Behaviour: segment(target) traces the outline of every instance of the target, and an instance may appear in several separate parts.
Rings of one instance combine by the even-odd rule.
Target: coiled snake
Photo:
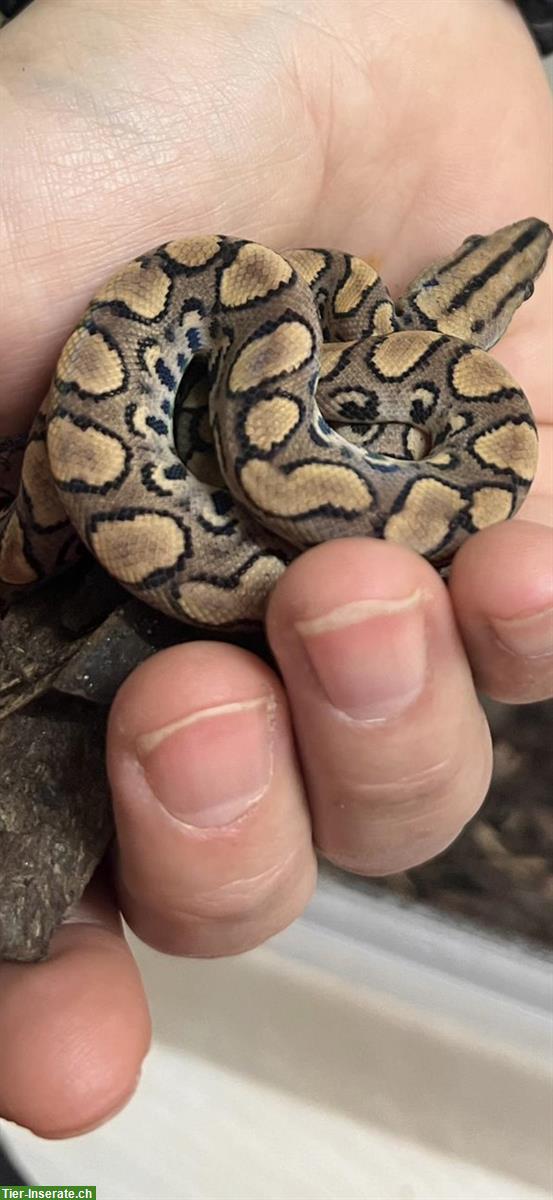
[[[302,549],[331,538],[370,534],[410,545],[443,571],[466,535],[513,515],[529,488],[537,461],[537,438],[529,404],[511,376],[487,351],[499,339],[545,261],[552,234],[544,223],[529,218],[487,237],[470,237],[456,253],[420,274],[395,306],[373,267],[345,253],[303,250],[280,254],[253,243],[223,236],[204,236],[170,243],[124,267],[97,295],[63,349],[51,388],[29,434],[17,493],[0,519],[0,586],[6,594],[35,584],[75,560],[84,545],[131,592],[174,617],[211,627],[261,620],[269,592],[287,563]],[[0,449],[9,476],[18,445],[3,442]]]

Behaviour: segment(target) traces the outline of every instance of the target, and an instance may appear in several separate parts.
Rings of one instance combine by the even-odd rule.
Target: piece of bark
[[[24,595],[8,608],[0,624],[0,720],[7,714],[25,706],[52,686],[59,671],[76,653],[91,631],[100,625],[125,593],[101,569],[82,564],[32,593]]]
[[[0,721],[0,958],[30,963],[46,956],[51,935],[71,906],[78,900],[107,847],[113,831],[111,807],[104,763],[104,741],[106,710],[70,697],[48,694]]]
[[[78,696],[95,704],[108,705],[112,700],[119,687],[135,667],[159,650],[189,639],[185,627],[137,601],[129,599],[108,615],[101,625],[80,642],[75,652],[57,674],[53,684],[56,690],[68,695]]]
[[[64,666],[57,672],[53,685],[57,691],[81,697],[94,703],[109,704],[120,686],[134,668],[160,650],[185,642],[207,639],[229,641],[269,661],[270,653],[262,632],[230,636],[185,625],[164,615],[134,599],[128,599],[112,612],[101,625],[82,641]]]

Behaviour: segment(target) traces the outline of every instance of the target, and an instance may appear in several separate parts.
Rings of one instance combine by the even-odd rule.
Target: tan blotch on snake
[[[18,444],[0,443],[7,506],[0,520],[0,592],[33,586],[76,559],[84,546],[130,592],[174,617],[205,626],[232,626],[262,619],[269,592],[287,564],[301,550],[329,539],[353,535],[377,536],[408,545],[444,571],[461,542],[472,533],[511,516],[521,504],[535,474],[537,435],[528,401],[506,370],[485,351],[497,342],[545,263],[552,232],[542,221],[529,218],[486,237],[471,237],[451,256],[421,273],[395,305],[373,267],[345,253],[311,250],[278,253],[251,242],[223,236],[203,236],[169,243],[120,270],[95,297],[62,351],[51,387],[28,437],[16,496],[8,483]]]

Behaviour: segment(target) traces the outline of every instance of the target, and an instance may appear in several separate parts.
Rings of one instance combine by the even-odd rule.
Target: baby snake
[[[302,549],[332,538],[367,534],[410,545],[443,572],[466,535],[512,516],[524,498],[537,466],[537,435],[528,401],[506,370],[485,352],[499,340],[545,262],[552,233],[542,221],[528,218],[486,237],[469,237],[455,253],[421,273],[395,305],[373,267],[347,253],[307,250],[281,253],[229,236],[201,236],[166,244],[120,270],[95,297],[63,349],[51,387],[27,439],[19,484],[0,520],[0,587],[6,595],[33,585],[76,560],[84,543],[110,574],[134,594],[172,616],[204,626],[229,626],[262,619],[269,592],[288,562]],[[17,443],[0,442],[7,480],[17,454]]]

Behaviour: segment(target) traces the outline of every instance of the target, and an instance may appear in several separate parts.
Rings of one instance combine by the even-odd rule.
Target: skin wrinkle
[[[342,868],[359,874],[377,877],[396,873],[434,857],[445,850],[459,835],[480,806],[489,786],[492,763],[490,753],[488,762],[483,763],[480,786],[472,788],[473,802],[461,821],[458,806],[451,805],[452,796],[444,794],[433,808],[429,807],[427,794],[423,796],[424,805],[423,810],[402,812],[400,822],[390,818],[390,812],[371,809],[370,848],[381,845],[379,862],[371,865],[371,869],[367,872],[367,844],[359,843],[362,847],[359,854],[352,853],[348,841],[348,851],[333,849],[332,843],[324,846],[325,857]],[[407,863],[401,851],[404,846],[409,846],[409,858]],[[451,809],[452,819],[448,824],[444,824],[444,815]],[[459,780],[462,784],[462,770],[460,765]],[[415,806],[416,800],[408,806],[412,810]],[[462,791],[466,791],[466,779]],[[400,850],[400,860],[396,857]]]
[[[542,673],[540,669],[535,675],[534,667],[540,668],[544,661],[547,666],[553,657],[553,651],[545,654],[526,654],[523,658],[503,642],[502,643],[493,625],[488,625],[487,632],[489,638],[494,644],[502,658],[507,660],[505,666],[508,672],[514,666],[518,666],[519,670],[523,671],[528,681],[528,685],[532,685],[542,679]],[[513,703],[521,703],[521,701],[513,701]]]
[[[287,878],[293,878],[295,862],[304,860],[301,847],[294,847],[286,857],[275,864],[249,877],[243,876],[221,883],[212,889],[200,890],[196,889],[193,897],[188,897],[186,906],[176,904],[172,896],[163,895],[162,888],[159,895],[164,898],[162,903],[158,900],[156,907],[164,921],[176,919],[178,924],[195,923],[200,925],[209,919],[222,922],[251,920],[261,905],[267,904],[275,894],[285,890],[284,883]],[[150,900],[146,906],[142,893],[132,891],[125,876],[121,882],[135,912],[146,910],[150,913],[154,910]]]
[[[334,112],[343,101],[343,88],[337,87],[335,63],[335,54],[328,55],[324,70],[325,86],[323,92],[312,84],[305,67],[307,55],[305,46],[299,47],[304,60],[299,64],[299,51],[292,46],[288,74],[320,143],[321,151],[321,167],[317,194],[313,199],[313,216],[322,208],[325,197],[327,205],[331,186],[335,182],[340,189],[342,164],[338,156],[339,147],[342,162],[348,158],[348,141],[343,134],[343,130],[335,133],[335,125],[338,119]],[[334,51],[337,43],[350,59],[355,75],[360,76],[364,102],[357,107],[364,112],[370,111],[376,128],[383,125],[381,117],[389,111],[385,103],[379,104],[375,87],[371,83],[373,54],[369,63],[363,54],[358,60],[350,42],[336,33],[335,29],[326,28],[319,22],[313,22],[297,12],[291,14],[279,8],[274,11],[288,17],[292,16],[311,32],[319,33],[329,40]],[[366,202],[366,208],[371,209],[374,192]],[[380,127],[381,142],[387,130]],[[366,163],[360,164],[360,170],[366,169]],[[320,63],[317,62],[316,70],[321,72]],[[347,86],[353,91],[350,79]],[[337,211],[340,202],[338,196]]]
[[[454,763],[453,758],[406,774],[400,778],[387,781],[355,778],[344,776],[336,780],[332,791],[339,795],[344,792],[348,795],[348,804],[351,809],[371,814],[371,823],[378,808],[387,809],[390,827],[395,826],[398,820],[398,809],[401,809],[401,822],[411,819],[409,810],[419,807],[423,800],[426,813],[432,803],[436,811],[444,811],[453,796],[459,792],[465,770],[465,760]]]
[[[553,659],[553,650],[538,654],[525,654],[525,660],[528,665],[528,671],[531,676],[532,664],[535,661],[538,665],[549,660]],[[520,661],[520,655],[509,647],[504,644],[492,627],[490,631],[491,635],[494,639],[497,646],[501,653],[506,654],[518,662]]]
[[[291,85],[296,91],[302,110],[307,115],[319,151],[318,178],[313,194],[313,212],[323,201],[330,178],[329,164],[330,160],[330,145],[332,138],[332,123],[331,116],[333,105],[334,81],[334,68],[331,60],[327,76],[328,86],[328,97],[324,114],[319,98],[314,104],[311,98],[308,87],[305,83],[304,72],[299,64],[296,49],[292,47],[291,56],[285,64]]]
[[[63,928],[70,925],[88,926],[92,926],[102,930],[105,934],[106,928],[106,923],[99,917],[95,916],[91,913],[87,914],[77,912],[73,914],[71,913],[66,914],[63,918],[59,928]]]
[[[385,98],[389,91],[385,77],[380,91],[383,98],[380,103],[374,77],[378,78],[378,71],[375,72],[375,61],[381,67],[382,48],[371,46],[370,55],[363,56],[358,62],[346,40],[338,38],[342,50],[347,49],[357,71],[361,66],[362,86],[365,90],[362,111],[370,111],[374,127],[379,129],[380,144],[388,147],[388,160],[395,171],[397,156],[395,149],[396,137],[392,138],[390,131],[390,110]],[[337,158],[337,146],[341,147],[342,161],[348,153],[342,130],[334,140],[333,117],[327,121],[328,129],[325,145],[324,168],[321,180],[321,194],[326,193],[333,178],[340,184],[340,164]],[[378,193],[385,185],[378,186],[378,174],[371,177],[371,190],[364,203],[359,206],[358,213],[359,218],[367,211],[374,219],[374,210],[378,208]],[[411,215],[411,207],[420,203],[420,186],[410,186],[409,191],[413,198],[412,203],[404,213],[398,232],[407,224]],[[328,91],[327,112],[332,114],[334,73],[332,59],[326,77],[327,89],[329,75],[331,85]],[[317,119],[317,106],[321,108],[319,96],[315,101],[308,104],[308,110],[315,124],[320,124],[324,117],[322,110]],[[305,71],[300,71],[295,67],[295,83],[306,100],[306,88],[304,83]],[[301,21],[318,31],[326,34],[335,41],[334,31],[322,29],[300,17]],[[417,162],[417,154],[411,153],[410,161],[413,165]],[[401,191],[395,197],[401,212]],[[331,171],[330,166],[332,149],[335,162]],[[418,173],[420,178],[425,172],[421,169]],[[366,168],[366,164],[361,164],[360,169]],[[401,129],[401,121],[396,128]],[[380,177],[387,174],[380,172]]]
[[[307,85],[303,84],[299,68],[294,64],[295,84],[303,104],[303,108],[308,115],[319,146],[320,158],[317,188],[313,191],[312,208],[312,219],[325,209],[333,190],[337,190],[336,212],[341,204],[341,195],[342,163],[347,160],[348,154],[347,144],[344,139],[341,162],[336,154],[332,154],[332,144],[340,142],[335,136],[335,109],[337,105],[336,97],[335,66],[331,60],[326,76],[326,84],[327,92],[325,113],[317,95],[313,100],[308,95]],[[373,194],[366,201],[367,208],[372,205]],[[312,240],[308,235],[307,244],[311,245]],[[343,248],[348,249],[346,240]],[[326,240],[324,234],[320,241]]]
[[[188,128],[201,127],[202,133],[198,138],[198,149],[203,151],[203,156],[208,162],[213,157],[209,152],[209,148],[206,144],[206,131],[210,130],[212,123],[209,110],[206,118],[206,95],[199,83],[197,89],[198,96],[196,104],[193,96],[190,102],[190,83],[186,83],[189,89],[187,98],[193,109],[187,112],[187,150],[189,154],[194,148],[190,143]],[[93,135],[99,122],[101,126],[106,116],[106,131],[109,130],[109,136],[106,140],[104,156],[108,146],[113,140],[113,122],[116,122],[116,132],[139,131],[143,139],[143,123],[137,115],[131,123],[128,117],[122,130],[117,124],[117,111],[113,103],[107,104],[107,99],[111,99],[111,92],[104,102],[104,110],[99,110],[97,106],[92,109],[90,122],[85,113],[82,119],[85,123],[83,135],[87,133],[86,124],[90,123],[90,130]],[[122,163],[128,172],[129,159],[137,156],[142,167],[144,160],[144,148],[142,140],[136,145],[136,138],[128,138],[125,154],[114,153],[114,163],[117,159],[120,171]],[[229,98],[223,87],[219,86],[218,91],[220,98],[220,103],[212,103],[211,117],[220,125],[222,117],[227,112]],[[158,164],[163,142],[162,137],[163,125],[159,118],[155,123],[155,138],[152,133],[151,144]],[[177,139],[175,150],[167,153],[166,165],[178,162],[182,155],[182,146]],[[181,129],[173,123],[165,131],[172,136],[169,141],[170,146],[175,140],[175,129]],[[90,146],[97,139],[84,136],[83,141]],[[79,93],[79,105],[87,98]],[[229,87],[237,90],[234,81]],[[151,109],[151,97],[149,93],[148,102]],[[234,153],[231,146],[227,153]],[[194,104],[198,110],[194,116]],[[112,171],[108,173],[109,179],[113,175]],[[127,183],[134,182],[130,176]],[[125,101],[128,107],[128,95]],[[248,114],[247,121],[252,120]],[[196,153],[195,162],[199,159]],[[207,99],[211,102],[211,94]],[[77,112],[81,110],[75,105]],[[201,178],[198,185],[202,186]],[[98,184],[98,177],[94,181]],[[146,155],[146,168],[148,164]],[[218,136],[217,141],[222,141]],[[209,179],[204,182],[210,183]]]
[[[110,168],[106,175],[106,180],[109,180],[111,185],[109,191],[116,191],[121,190],[120,199],[124,199],[125,193],[136,185],[137,181],[131,172],[127,179],[113,181],[114,172]],[[82,187],[83,171],[83,162],[79,162],[79,172],[76,176],[76,188],[73,190],[71,198],[74,200],[84,199],[90,196],[90,204],[94,203],[96,209],[97,197],[92,203],[92,196],[94,196],[94,191],[90,192],[90,185],[86,186],[84,192]],[[59,188],[52,167],[52,161],[48,165],[50,176],[50,191],[54,194],[58,191],[64,195],[64,203],[66,203],[67,197],[67,188],[64,181],[64,188]],[[217,186],[218,182],[218,177],[211,174],[203,179],[201,178],[194,180],[194,188],[201,187],[205,187],[206,191]],[[303,157],[303,150],[299,150],[290,160],[290,156],[284,156],[281,166],[286,168],[290,168],[294,161],[294,157],[298,156]],[[173,156],[173,151],[167,154],[167,161],[170,165],[179,160],[180,154],[180,146],[177,147]],[[160,153],[160,138],[151,143],[152,151],[156,150],[156,159]],[[93,161],[91,167],[92,173],[96,187],[98,184],[98,177],[96,173],[97,169]],[[109,139],[102,151],[103,158],[110,154]],[[144,144],[139,146],[139,153],[140,163],[144,163]],[[238,187],[238,182],[236,180],[235,191],[244,193],[244,178],[241,179],[241,188]],[[150,164],[146,155],[146,159],[143,169],[146,174],[150,168]],[[254,172],[252,167],[252,178],[258,178],[258,171]],[[127,151],[133,149],[133,143],[127,145]],[[50,201],[50,208],[55,208],[55,203]],[[220,208],[222,207],[224,197],[221,197]],[[149,243],[144,240],[143,249]],[[130,155],[123,156],[127,162]],[[229,184],[226,189],[227,193],[232,184]],[[61,226],[66,228],[66,222],[64,221]],[[119,161],[119,148],[116,157]],[[120,210],[119,212],[118,220],[120,220]],[[92,176],[88,183],[92,182]],[[115,160],[115,150],[114,152],[114,162]]]
[[[366,60],[362,53],[356,54],[354,44],[352,44],[354,30],[351,31],[351,37],[344,37],[336,26],[326,26],[321,22],[319,10],[315,9],[317,17],[306,16],[305,6],[300,12],[295,5],[292,11],[281,5],[272,5],[272,12],[274,16],[283,18],[294,26],[307,30],[308,41],[314,43],[313,34],[323,37],[331,47],[333,53],[337,45],[349,60],[355,72],[366,67]]]
[[[423,799],[426,809],[435,796],[435,809],[445,809],[453,796],[461,794],[466,785],[466,757],[463,751],[464,741],[460,739],[453,747],[450,755],[389,780],[380,778],[375,781],[368,778],[360,780],[355,776],[341,776],[330,789],[338,795],[346,792],[352,806],[371,812],[372,820],[375,808],[389,806],[391,825],[397,820],[397,806],[408,816],[410,807],[418,806]],[[492,763],[490,734],[485,716],[481,712],[480,723],[486,753],[482,754],[483,763],[480,772],[487,792]]]

